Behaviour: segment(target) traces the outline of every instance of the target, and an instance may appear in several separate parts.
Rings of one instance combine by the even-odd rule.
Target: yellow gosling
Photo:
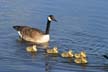
[[[78,64],[81,64],[81,59],[75,59],[74,62]]]
[[[29,52],[36,52],[37,50],[36,45],[32,45],[34,46],[30,46],[26,48],[26,51]]]
[[[85,58],[78,58],[80,59],[75,59],[74,62],[78,64],[84,64],[88,63],[87,59]]]
[[[81,59],[81,63],[84,64],[88,63],[87,59],[82,57]]]
[[[64,52],[60,55],[63,57],[73,57],[73,55],[72,50],[67,51],[69,52]]]
[[[81,55],[77,53],[75,53],[74,56],[76,58],[81,58]]]
[[[52,49],[47,49],[47,53],[54,54],[52,53],[57,54],[58,53],[58,49],[59,48],[55,47]]]
[[[87,56],[85,51],[81,51],[80,53],[81,57],[87,57]]]

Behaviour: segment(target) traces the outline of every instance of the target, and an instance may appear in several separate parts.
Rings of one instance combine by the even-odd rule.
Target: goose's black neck
[[[51,21],[47,20],[47,23],[46,30],[45,34],[49,34],[50,26]]]

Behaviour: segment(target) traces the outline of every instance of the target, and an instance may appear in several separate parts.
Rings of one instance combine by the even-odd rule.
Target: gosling
[[[74,57],[78,59],[79,58],[81,58],[81,55],[79,53],[75,53],[74,56]]]
[[[74,62],[78,64],[84,64],[88,63],[87,59],[82,57],[81,58],[75,59]]]
[[[72,50],[67,51],[69,52],[65,52],[61,53],[61,56],[65,58],[69,58],[73,57],[73,55]]]
[[[80,53],[75,53],[74,56],[75,58],[79,58],[83,57],[86,58],[87,56],[85,51],[81,51]]]
[[[59,48],[55,47],[51,49],[47,49],[46,52],[49,54],[58,54],[58,49]]]
[[[87,56],[85,51],[81,51],[80,53],[81,57],[82,57],[86,58]]]
[[[81,63],[84,64],[88,63],[87,59],[85,58],[81,58]]]
[[[37,48],[36,45],[32,45],[34,46],[30,46],[26,48],[27,53],[28,52],[32,52],[31,53],[37,52]]]

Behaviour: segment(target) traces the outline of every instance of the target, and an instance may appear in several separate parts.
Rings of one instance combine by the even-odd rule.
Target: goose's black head
[[[49,21],[57,21],[53,15],[49,15],[48,18]]]
[[[20,31],[21,27],[22,26],[13,26],[13,27],[16,31]]]

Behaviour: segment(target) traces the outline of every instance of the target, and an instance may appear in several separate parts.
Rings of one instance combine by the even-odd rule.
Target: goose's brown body
[[[23,40],[35,43],[44,43],[49,42],[50,38],[49,33],[50,25],[51,21],[56,21],[53,15],[49,15],[48,18],[47,22],[46,31],[44,32],[36,28],[28,27],[30,26],[13,26],[13,28],[17,31],[19,35]]]
[[[46,34],[38,29],[33,28],[26,26],[14,26],[13,28],[17,30],[20,37],[26,41],[27,41],[35,43],[43,43],[48,42],[50,38],[49,35],[50,34]]]

